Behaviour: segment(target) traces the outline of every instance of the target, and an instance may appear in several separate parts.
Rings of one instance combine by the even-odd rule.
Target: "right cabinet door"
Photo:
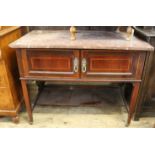
[[[135,52],[127,51],[113,51],[105,50],[100,51],[96,50],[90,50],[84,51],[83,49],[81,56],[81,66],[82,78],[94,79],[103,80],[105,79],[106,81],[108,80],[112,81],[125,79],[123,80],[141,80],[142,73],[144,65],[146,53],[144,52],[133,51]]]

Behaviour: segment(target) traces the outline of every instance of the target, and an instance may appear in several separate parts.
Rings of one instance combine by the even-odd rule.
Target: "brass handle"
[[[78,58],[74,58],[73,65],[73,69],[76,74],[78,72],[79,64]]]
[[[84,74],[87,70],[87,62],[85,58],[83,58],[82,61],[82,71]]]

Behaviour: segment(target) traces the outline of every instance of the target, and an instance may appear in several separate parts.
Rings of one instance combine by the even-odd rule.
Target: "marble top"
[[[70,32],[66,30],[59,30],[55,31],[47,30],[36,30],[30,32],[24,36],[9,45],[12,48],[49,48],[76,49],[108,49],[129,50],[148,50],[153,52],[154,48],[146,42],[139,39],[135,37],[133,37],[131,41],[126,40],[125,35],[122,33],[103,31],[96,31],[84,30],[78,31],[76,39],[75,41],[70,40]]]

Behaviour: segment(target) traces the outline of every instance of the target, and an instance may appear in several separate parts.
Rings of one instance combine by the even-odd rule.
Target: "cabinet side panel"
[[[16,57],[15,50],[15,49],[10,48],[8,45],[12,42],[19,38],[21,35],[21,28],[19,28],[13,31],[8,33],[1,37],[1,49],[3,53],[3,59],[5,63],[6,72],[6,76],[8,81],[8,92],[9,90],[12,98],[12,100],[10,102],[10,107],[14,107],[15,110],[19,105],[21,101],[21,88],[19,78],[19,74],[18,70]],[[9,110],[9,107],[8,108]]]

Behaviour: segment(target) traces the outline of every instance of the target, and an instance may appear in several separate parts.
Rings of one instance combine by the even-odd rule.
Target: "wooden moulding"
[[[1,37],[9,33],[11,33],[11,32],[16,30],[20,28],[22,26],[3,26],[5,27],[4,29],[2,25],[1,27],[0,25],[0,37]]]

